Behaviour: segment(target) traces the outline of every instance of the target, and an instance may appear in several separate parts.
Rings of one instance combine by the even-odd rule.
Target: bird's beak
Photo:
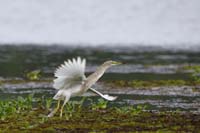
[[[120,65],[124,63],[121,62],[113,61],[114,66],[115,65]]]

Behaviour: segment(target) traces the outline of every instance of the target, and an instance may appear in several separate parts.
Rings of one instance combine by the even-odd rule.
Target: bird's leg
[[[63,112],[64,104],[63,104],[60,111],[60,117],[62,117]]]
[[[92,88],[89,88],[89,89],[99,95],[103,98],[110,101],[113,101],[117,99],[117,96],[110,96],[106,94],[105,95],[96,90]]]
[[[60,117],[62,117],[63,111],[65,104],[69,101],[70,97],[71,96],[66,96],[66,97],[60,111]]]
[[[54,115],[58,110],[60,106],[60,100],[58,100],[57,105],[57,107],[47,116],[50,117],[54,116]]]

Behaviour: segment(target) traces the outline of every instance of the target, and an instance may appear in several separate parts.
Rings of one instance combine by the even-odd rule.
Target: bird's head
[[[108,66],[119,65],[123,63],[119,62],[110,60],[105,62],[104,61],[104,65]]]

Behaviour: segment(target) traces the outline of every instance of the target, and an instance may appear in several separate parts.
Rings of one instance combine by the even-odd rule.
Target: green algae
[[[25,75],[28,80],[40,80],[40,79],[42,75],[41,74],[41,70],[35,70],[33,71],[27,72]]]
[[[200,81],[194,80],[152,80],[148,81],[138,80],[132,80],[128,81],[124,80],[117,80],[113,81],[109,81],[105,82],[110,86],[113,87],[117,87],[121,88],[125,87],[140,88],[149,88],[153,87],[170,86],[193,86],[200,85]]]
[[[200,65],[187,65],[185,66],[181,69],[188,70],[192,70],[196,72],[200,72]]]
[[[11,118],[4,123],[0,120],[0,129],[4,129],[4,131],[20,131],[51,132],[80,132],[87,132],[91,131],[98,132],[121,132],[144,131],[179,131],[190,132],[199,131],[200,117],[199,115],[190,113],[184,114],[176,114],[169,112],[162,113],[146,112],[141,112],[134,115],[130,115],[130,113],[125,113],[127,114],[116,112],[116,109],[108,109],[101,111],[94,111],[87,109],[83,109],[79,115],[75,115],[69,119],[66,119],[66,117],[61,118],[58,116],[51,118],[42,119],[43,116],[37,115],[40,113],[47,113],[40,110],[36,110],[32,113],[27,114],[23,116],[19,119],[19,117],[15,118],[14,122]]]
[[[52,101],[45,99],[35,99],[31,96],[28,98],[20,98],[13,100],[1,102],[5,105],[0,107],[6,110],[11,107],[15,108],[14,112],[9,112],[4,114],[4,118],[0,120],[0,131],[5,132],[69,132],[137,132],[135,131],[152,132],[196,132],[200,130],[199,123],[200,125],[200,114],[196,113],[188,112],[174,111],[170,112],[164,111],[161,112],[145,111],[146,107],[142,105],[135,106],[112,107],[108,107],[106,102],[104,100],[92,101],[90,99],[91,104],[87,106],[83,106],[84,98],[80,101],[70,101],[64,109],[64,113],[61,119],[58,112],[54,117],[48,118],[47,116],[50,111],[49,108],[49,104],[52,104]],[[47,101],[40,104],[34,105],[33,100],[43,101]],[[104,107],[102,108],[94,108],[95,103],[97,107]],[[15,104],[13,103],[15,100]]]
[[[200,75],[199,77],[200,71],[200,66],[198,65],[191,65],[183,67],[183,69],[192,71],[190,74],[191,79],[192,79],[197,82],[200,82]]]
[[[184,80],[178,79],[180,80],[112,80],[102,82],[104,83],[111,86],[120,87],[132,87],[137,88],[148,87],[148,88],[152,87],[169,86],[195,86],[200,85],[200,80]],[[28,80],[14,79],[12,80],[0,80],[0,85],[7,83],[8,84],[25,84],[30,82],[41,83],[51,83],[52,81],[52,79],[48,79],[32,80],[34,81]]]
[[[4,80],[0,80],[0,85],[3,84],[7,83],[8,84],[23,84],[31,82],[40,83],[47,82],[45,83],[50,83],[54,80],[52,79],[41,79],[37,80],[23,79],[6,79]]]
[[[3,120],[13,114],[19,113],[24,110],[28,110],[32,109],[32,102],[33,98],[32,95],[29,95],[27,98],[19,97],[17,99],[8,101],[0,101],[0,119]]]

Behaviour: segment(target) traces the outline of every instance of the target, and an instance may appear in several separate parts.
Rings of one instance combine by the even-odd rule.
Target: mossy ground
[[[83,101],[78,103],[74,101],[67,104],[62,118],[59,117],[59,111],[54,117],[48,118],[47,116],[49,112],[49,100],[44,100],[47,102],[42,105],[38,103],[37,108],[33,108],[31,101],[30,103],[31,97],[28,98],[15,100],[17,104],[13,104],[8,101],[1,102],[1,109],[2,107],[6,110],[10,110],[11,106],[16,105],[13,110],[6,114],[1,114],[0,127],[0,132],[110,132],[133,132],[137,131],[152,132],[196,132],[200,131],[200,114],[196,114],[191,112],[182,112],[178,111],[170,112],[159,112],[145,111],[143,106],[132,107],[134,106],[114,107],[107,107],[105,101],[101,100],[95,103],[91,103],[90,105],[86,106],[82,106]],[[24,100],[23,106],[19,104]],[[28,100],[28,102],[24,102]]]
[[[75,115],[68,119],[67,115],[62,118],[58,116],[51,118],[46,118],[47,112],[38,109],[38,110],[26,112],[26,110],[22,113],[14,115],[4,120],[0,120],[0,128],[2,132],[12,132],[16,131],[17,132],[21,131],[44,132],[79,132],[77,131],[84,132],[122,132],[145,131],[147,132],[152,131],[161,131],[159,132],[167,131],[171,131],[178,132],[176,131],[194,132],[200,131],[200,115],[189,113],[183,114],[179,113],[167,112],[158,113],[148,112],[141,112],[134,115],[130,113],[120,113],[115,111],[117,110],[110,109],[95,111],[85,109],[81,111],[79,115]]]
[[[90,133],[99,132],[109,132],[135,132],[139,131],[146,132],[200,132],[200,113],[185,112],[173,111],[169,112],[165,111],[157,112],[149,111],[145,111],[142,106],[135,107],[127,105],[122,107],[107,107],[107,101],[100,100],[96,103],[92,102],[87,106],[82,106],[82,102],[75,102],[71,101],[65,106],[64,114],[62,118],[59,117],[59,111],[53,118],[48,118],[47,116],[50,112],[49,110],[52,104],[52,100],[48,98],[44,99],[36,99],[29,95],[27,98],[18,97],[17,99],[11,100],[0,101],[0,132],[92,132]],[[118,87],[119,88],[129,87],[134,88],[148,88],[160,86],[185,86],[183,85],[193,86],[200,85],[200,80],[193,80],[189,81],[183,80],[153,80],[149,81],[131,80],[127,81],[123,80],[116,80],[114,81],[109,81],[103,82],[108,85],[113,86],[112,88]],[[9,83],[15,84],[28,82],[30,81],[18,80],[11,81],[1,81],[0,84]],[[33,82],[50,82],[51,80],[37,80]]]
[[[115,80],[113,81],[107,81],[106,83],[112,87],[122,88],[127,87],[136,88],[140,89],[138,88],[146,88],[146,89],[154,87],[169,86],[199,86],[200,84],[200,79],[199,81],[193,80],[188,81],[190,80],[151,80],[147,81],[139,80],[128,80],[130,81],[124,80]]]
[[[124,87],[141,88],[148,88],[146,89],[153,87],[170,86],[200,86],[200,80],[184,80],[180,79],[178,80],[112,80],[102,82],[104,83],[111,86],[112,87],[124,88]],[[39,83],[50,83],[53,81],[50,79],[43,79],[41,80],[0,80],[0,85],[7,83],[8,84],[25,84],[30,82]]]

